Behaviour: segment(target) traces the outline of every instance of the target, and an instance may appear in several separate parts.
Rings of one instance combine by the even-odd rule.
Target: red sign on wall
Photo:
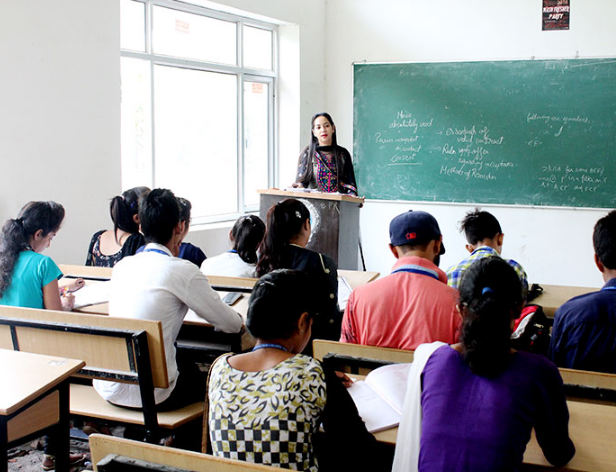
[[[570,8],[570,0],[543,0],[543,9],[542,30],[546,31],[551,30],[569,30]]]

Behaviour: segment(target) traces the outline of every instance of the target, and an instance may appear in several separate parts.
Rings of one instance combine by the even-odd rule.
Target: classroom
[[[68,214],[62,232],[48,252],[52,258],[63,263],[83,263],[91,233],[108,225],[108,200],[121,191],[120,130],[120,65],[119,58],[120,8],[118,2],[66,0],[52,2],[8,0],[0,5],[3,41],[0,83],[3,93],[0,127],[3,162],[0,211],[3,220],[15,214],[25,201],[51,199],[63,203]],[[278,87],[276,143],[277,171],[271,187],[286,187],[293,181],[297,156],[307,140],[310,117],[317,111],[327,110],[336,120],[339,143],[349,149],[353,148],[353,62],[420,62],[613,57],[614,32],[609,23],[616,6],[610,1],[593,0],[574,5],[569,31],[541,31],[541,2],[525,0],[512,4],[483,0],[445,3],[389,1],[376,4],[367,0],[299,1],[270,0],[257,2],[223,0],[219,2],[194,2],[210,7],[278,21],[281,78]],[[506,235],[504,255],[516,258],[525,268],[532,283],[600,287],[603,283],[592,262],[591,232],[595,221],[606,212],[598,209],[536,208],[504,205],[490,208],[500,221]],[[440,266],[447,267],[464,257],[464,240],[457,228],[458,220],[475,205],[438,203],[431,204],[390,201],[367,201],[361,212],[361,236],[367,269],[387,274],[394,262],[387,246],[387,226],[392,217],[410,208],[431,212],[440,223],[447,249]],[[193,227],[187,240],[204,248],[206,254],[216,254],[226,250],[226,235],[232,222]]]
[[[273,81],[273,117],[270,125],[272,153],[267,187],[286,188],[294,182],[298,155],[309,139],[310,119],[316,112],[327,111],[336,120],[338,144],[354,152],[354,65],[377,63],[420,63],[607,58],[616,57],[615,3],[607,0],[588,0],[572,5],[569,31],[542,31],[542,2],[538,0],[499,1],[479,0],[434,2],[417,0],[184,0],[149,0],[166,7],[189,4],[275,26],[275,77]],[[62,230],[46,253],[59,264],[83,265],[92,233],[109,226],[109,200],[123,191],[121,92],[121,0],[1,0],[0,5],[0,157],[0,222],[14,217],[26,201],[51,200],[61,203],[67,211]],[[593,261],[592,226],[610,209],[563,206],[536,206],[520,205],[367,199],[360,211],[360,236],[366,270],[388,275],[395,260],[389,249],[389,223],[393,217],[410,209],[429,212],[438,220],[447,249],[439,264],[443,270],[466,257],[465,240],[457,225],[467,211],[480,207],[496,215],[506,235],[503,257],[514,258],[526,269],[529,283],[600,288],[604,282]],[[238,215],[231,218],[210,218],[192,225],[186,241],[201,247],[209,257],[228,250],[228,233]],[[203,110],[214,116],[222,110]],[[604,155],[606,163],[614,160],[612,155]],[[154,188],[157,182],[143,182]]]

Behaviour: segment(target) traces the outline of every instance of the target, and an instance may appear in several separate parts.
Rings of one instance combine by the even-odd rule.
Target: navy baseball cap
[[[407,244],[424,244],[439,238],[442,234],[435,218],[427,212],[411,210],[397,216],[391,221],[389,230],[390,236],[390,241],[392,246],[399,246]],[[442,243],[440,254],[445,254],[445,248]]]

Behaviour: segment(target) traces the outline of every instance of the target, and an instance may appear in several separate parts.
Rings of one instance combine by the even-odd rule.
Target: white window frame
[[[276,111],[276,90],[278,75],[278,36],[277,25],[241,16],[173,0],[130,0],[145,5],[145,52],[140,52],[121,49],[121,57],[133,58],[148,61],[150,66],[151,140],[151,160],[152,166],[150,180],[149,184],[153,189],[157,186],[155,176],[155,132],[156,124],[154,120],[155,97],[154,66],[159,65],[235,75],[237,79],[237,163],[238,211],[233,213],[204,216],[193,215],[192,224],[195,225],[236,220],[242,214],[259,211],[258,205],[245,205],[244,184],[244,130],[243,109],[244,105],[243,92],[245,82],[260,82],[268,85],[268,178],[267,187],[275,186],[277,161],[275,141]],[[152,40],[153,10],[155,6],[167,8],[220,20],[236,23],[236,65],[221,64],[154,54],[152,50]],[[243,25],[271,31],[273,39],[272,50],[272,70],[265,70],[243,67]]]

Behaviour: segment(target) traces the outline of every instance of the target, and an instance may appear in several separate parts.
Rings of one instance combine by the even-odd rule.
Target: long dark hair
[[[21,209],[17,218],[7,220],[3,227],[0,242],[0,298],[11,284],[13,270],[20,253],[29,248],[30,239],[34,236],[37,231],[42,230],[44,237],[51,232],[57,232],[65,216],[64,208],[58,203],[51,201],[44,202],[30,202]]]
[[[299,234],[306,220],[310,219],[310,214],[305,205],[298,200],[294,199],[285,199],[270,208],[267,214],[267,225],[264,238],[260,246],[260,257],[256,268],[256,272],[259,277],[272,271],[281,268],[284,247],[295,235]]]
[[[142,195],[151,190],[148,187],[142,186],[128,189],[121,195],[116,196],[111,200],[110,207],[110,215],[114,225],[114,235],[117,243],[119,244],[117,236],[117,230],[119,229],[128,233],[133,234],[139,232],[139,225],[134,221],[134,216],[138,214],[139,208],[139,200]]]
[[[315,120],[320,117],[325,117],[330,123],[334,129],[332,136],[332,151],[334,155],[337,168],[339,172],[342,167],[342,154],[341,149],[337,144],[337,134],[335,130],[335,125],[333,120],[329,114],[325,112],[321,112],[314,115],[311,120],[310,143],[307,149],[307,154],[303,154],[300,157],[300,162],[298,163],[298,167],[303,166],[301,161],[305,159],[305,172],[299,175],[298,176],[298,180],[305,188],[313,177],[313,167],[314,155],[318,145],[318,139],[313,132]]]
[[[233,249],[237,251],[240,258],[245,262],[249,264],[255,264],[257,261],[257,250],[263,239],[265,232],[265,223],[258,216],[252,215],[247,215],[239,218],[234,225],[231,231],[231,235],[233,239]]]
[[[309,284],[309,277],[304,272],[286,269],[274,271],[261,277],[255,285],[249,300],[249,306],[247,314],[246,326],[251,335],[257,338],[264,339],[289,338],[297,327],[297,322],[302,314],[306,312],[314,316],[314,296],[304,288]]]
[[[476,261],[464,272],[459,289],[459,304],[463,319],[460,334],[464,359],[475,374],[487,377],[494,376],[506,368],[510,357],[511,322],[520,315],[523,303],[522,284],[514,269],[505,260],[495,256]]]

